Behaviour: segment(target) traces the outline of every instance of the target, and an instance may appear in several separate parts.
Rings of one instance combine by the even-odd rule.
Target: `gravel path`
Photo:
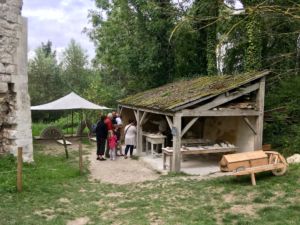
[[[152,170],[146,167],[144,163],[138,160],[133,160],[129,158],[125,159],[121,156],[117,157],[115,161],[108,159],[105,161],[100,161],[96,160],[96,156],[94,150],[89,157],[91,163],[90,164],[91,179],[99,180],[106,183],[121,184],[125,184],[134,183],[157,179],[159,176],[159,174]]]

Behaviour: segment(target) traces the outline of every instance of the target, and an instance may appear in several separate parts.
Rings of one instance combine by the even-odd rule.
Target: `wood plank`
[[[260,114],[260,112],[255,110],[243,109],[231,109],[213,110],[209,110],[201,111],[194,109],[192,110],[183,110],[182,112],[182,116],[187,117],[194,117],[198,116],[205,117],[210,116],[208,117],[223,116],[259,116]]]
[[[244,122],[247,124],[247,125],[252,131],[256,136],[257,132],[254,127],[253,127],[251,123],[247,117],[243,117]]]
[[[171,130],[173,126],[173,122],[172,122],[170,117],[166,115],[167,116],[165,116],[167,121],[170,128]]]
[[[184,155],[200,155],[204,154],[225,153],[235,152],[239,149],[238,148],[214,149],[206,149],[190,150],[186,150],[181,148],[181,154]],[[162,148],[163,152],[168,155],[173,155],[173,149],[170,149]]]
[[[181,139],[185,133],[191,128],[198,119],[200,117],[196,117],[194,118],[186,125],[181,134]]]
[[[174,152],[172,158],[173,156],[172,171],[175,172],[180,172],[181,164],[181,126],[181,115],[176,114],[174,117],[173,126],[176,131],[176,133],[173,137],[173,144]]]
[[[207,144],[211,141],[205,139],[193,138],[183,138],[185,139],[181,139],[182,146],[184,144]]]
[[[249,86],[239,90],[238,92],[233,93],[228,96],[227,96],[224,94],[220,95],[212,101],[204,105],[197,108],[199,111],[208,110],[221,105],[238,98],[246,94],[248,94],[256,90],[260,87],[260,83],[256,83]]]
[[[254,151],[250,152],[245,152],[233,154],[224,155],[223,158],[229,163],[231,163],[243,161],[247,161],[257,159],[263,158],[267,158],[267,154],[263,151]]]

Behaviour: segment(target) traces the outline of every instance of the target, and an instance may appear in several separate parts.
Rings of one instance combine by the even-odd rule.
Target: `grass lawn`
[[[172,174],[164,176],[155,181],[126,185],[114,185],[88,181],[88,171],[86,170],[84,176],[79,176],[77,157],[76,153],[71,153],[69,161],[65,159],[64,154],[53,156],[43,154],[43,146],[35,144],[35,164],[24,166],[24,191],[16,194],[15,182],[16,178],[15,173],[16,161],[11,157],[0,157],[0,225],[16,224],[20,225],[51,224],[65,224],[69,221],[84,217],[92,224],[206,224],[300,224],[300,165],[291,165],[286,176],[276,177],[269,173],[257,174],[257,187],[251,186],[250,177],[241,178],[227,177],[208,180],[199,180],[195,177]]]

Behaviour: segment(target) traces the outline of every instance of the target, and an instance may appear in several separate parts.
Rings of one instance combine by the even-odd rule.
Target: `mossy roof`
[[[212,97],[223,93],[248,83],[252,81],[262,77],[268,74],[268,71],[263,71],[261,72],[252,72],[236,75],[201,76],[195,78],[187,80],[181,80],[176,82],[170,83],[160,87],[152,89],[129,96],[119,101],[120,104],[134,107],[138,108],[142,108],[151,109],[162,111],[177,111],[176,108],[205,97]]]

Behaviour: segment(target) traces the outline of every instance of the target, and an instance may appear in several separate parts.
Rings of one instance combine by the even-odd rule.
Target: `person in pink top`
[[[117,136],[115,134],[111,135],[108,139],[109,151],[110,158],[111,160],[115,160],[116,156],[116,152],[117,140]]]

